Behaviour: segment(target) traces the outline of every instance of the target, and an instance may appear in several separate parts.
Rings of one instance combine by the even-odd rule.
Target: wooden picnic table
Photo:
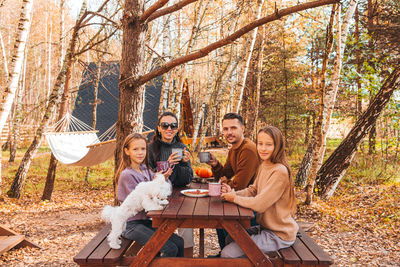
[[[152,261],[158,252],[174,231],[178,228],[222,228],[226,230],[247,255],[248,259],[237,259],[219,258],[217,262],[215,259],[195,258],[174,258],[173,261],[177,266],[195,266],[214,265],[229,264],[226,266],[243,266],[243,264],[250,266],[273,266],[270,260],[258,247],[249,236],[245,229],[250,227],[250,221],[254,216],[253,212],[249,209],[241,207],[233,203],[222,201],[220,197],[188,197],[181,194],[180,191],[185,188],[174,188],[173,192],[169,200],[169,204],[163,211],[150,211],[147,215],[152,218],[153,226],[158,228],[154,235],[137,255],[135,259],[130,266],[148,266]],[[157,265],[166,265],[171,262],[171,258],[157,258]],[[191,188],[198,188],[207,187],[207,185],[191,183]],[[200,251],[204,250],[204,242],[200,242]]]
[[[155,233],[143,248],[136,242],[122,238],[121,248],[117,250],[109,247],[107,237],[110,230],[110,224],[105,225],[93,239],[74,257],[74,261],[82,267],[94,266],[98,267],[133,266],[159,266],[163,267],[176,266],[212,266],[216,267],[241,266],[279,266],[283,267],[290,266],[329,266],[334,262],[301,228],[295,242],[291,247],[280,250],[265,256],[256,245],[245,230],[245,228],[250,228],[250,219],[254,217],[253,211],[229,202],[224,202],[218,197],[209,197],[193,198],[182,195],[180,191],[188,188],[174,188],[168,204],[162,211],[154,211],[148,212],[148,216],[152,218],[154,227],[159,227]],[[200,258],[156,257],[160,249],[177,228],[200,228]],[[204,228],[224,228],[245,252],[248,258],[204,258]],[[191,183],[190,188],[206,188],[208,185]]]

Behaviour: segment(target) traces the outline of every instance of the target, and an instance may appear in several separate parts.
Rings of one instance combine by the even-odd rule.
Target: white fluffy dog
[[[108,237],[109,246],[114,249],[119,249],[121,243],[120,236],[125,229],[127,219],[135,215],[142,210],[148,211],[153,210],[159,210],[163,209],[163,205],[167,205],[168,203],[167,197],[172,193],[172,185],[166,181],[164,175],[157,173],[152,181],[144,182],[139,183],[136,187],[127,197],[120,206],[116,207],[108,206],[104,207],[102,214],[102,218],[107,222],[111,222],[112,226],[112,229]]]

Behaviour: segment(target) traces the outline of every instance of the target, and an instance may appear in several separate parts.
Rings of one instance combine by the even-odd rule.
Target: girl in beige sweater
[[[221,197],[227,201],[233,202],[241,206],[252,209],[257,213],[257,222],[260,224],[248,230],[251,237],[260,249],[265,253],[277,250],[291,246],[295,241],[298,228],[297,224],[292,216],[295,210],[295,205],[294,186],[291,177],[290,168],[287,161],[285,153],[285,143],[281,131],[277,128],[273,126],[268,126],[258,131],[257,142],[257,150],[262,162],[260,166],[254,183],[247,188],[236,192],[227,184],[223,184]],[[235,242],[231,242],[221,251],[221,256],[234,258],[246,255]]]

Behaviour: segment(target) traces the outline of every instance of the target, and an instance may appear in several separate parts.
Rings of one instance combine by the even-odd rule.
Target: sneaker
[[[221,252],[217,253],[219,254],[213,255],[208,255],[207,258],[217,258],[221,257]]]

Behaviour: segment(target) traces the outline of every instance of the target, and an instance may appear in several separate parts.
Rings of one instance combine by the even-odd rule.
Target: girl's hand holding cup
[[[232,191],[231,187],[227,184],[225,183],[222,184],[221,192],[224,193],[228,193]]]
[[[169,156],[168,161],[171,163],[176,164],[181,160],[181,156],[177,153],[179,152],[174,152]]]

